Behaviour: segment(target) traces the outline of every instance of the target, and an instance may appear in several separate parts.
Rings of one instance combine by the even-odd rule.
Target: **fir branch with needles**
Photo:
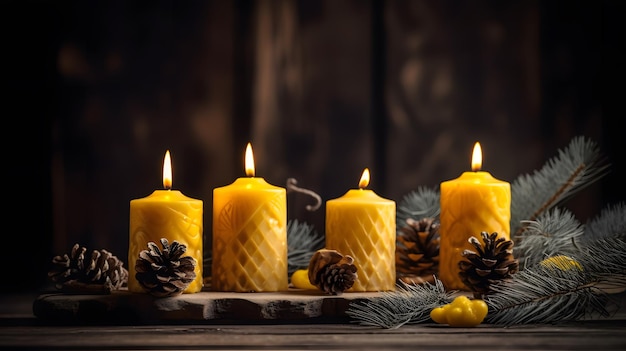
[[[290,277],[297,269],[306,269],[313,254],[324,246],[324,236],[319,234],[312,225],[294,219],[288,221],[287,230],[288,258],[288,273]]]
[[[514,256],[520,261],[520,269],[536,264],[547,257],[559,254],[567,255],[576,252],[575,240],[583,234],[584,228],[576,219],[572,213],[565,209],[561,209],[557,207],[540,215],[536,220],[530,221],[523,221],[526,226],[526,230],[517,235],[514,239],[517,243],[514,247]]]
[[[424,218],[438,218],[440,210],[439,193],[436,189],[425,187],[418,187],[418,189],[410,192],[404,196],[398,204],[396,214],[396,218],[397,228],[401,228],[405,225],[408,218],[418,221]]]
[[[354,302],[350,304],[346,314],[350,317],[357,323],[363,326],[371,326],[389,329],[395,329],[407,324],[415,324],[424,322],[430,320],[430,311],[434,308],[448,303],[452,301],[453,291],[449,292],[446,291],[441,281],[435,277],[433,283],[426,283],[419,285],[410,285],[402,283],[398,285],[397,290],[392,292],[383,292],[381,297],[369,298],[365,301]]]
[[[616,237],[626,239],[626,203],[622,202],[611,206],[605,207],[598,216],[589,221],[585,227],[584,235],[580,239],[585,241],[608,237]]]
[[[582,136],[577,136],[571,140],[567,147],[558,151],[558,155],[549,160],[541,169],[533,173],[519,176],[511,185],[512,198],[511,207],[511,233],[518,235],[527,228],[526,224],[537,219],[540,215],[554,207],[563,203],[572,196],[606,175],[609,167],[600,153],[598,145],[594,142]]]
[[[492,324],[508,326],[516,324],[543,324],[578,320],[587,317],[609,317],[616,306],[605,289],[608,286],[624,285],[626,281],[626,253],[623,240],[615,239],[608,241],[598,241],[588,250],[581,250],[570,257],[553,255],[552,260],[557,264],[546,264],[547,259],[517,273],[507,280],[503,280],[491,286],[492,292],[484,298],[490,309],[485,321]]]
[[[584,241],[578,244],[578,252],[573,256],[588,272],[594,276],[604,291],[612,293],[623,291],[626,289],[626,240],[616,237],[610,238],[606,237],[591,241]]]

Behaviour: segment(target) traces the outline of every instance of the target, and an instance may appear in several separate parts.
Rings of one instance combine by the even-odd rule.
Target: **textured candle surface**
[[[193,293],[201,291],[203,284],[203,274],[202,270],[203,262],[203,202],[186,196],[177,190],[158,190],[144,198],[131,200],[130,207],[129,276],[128,287],[130,292],[146,292],[135,278],[135,264],[140,252],[148,248],[146,243],[155,242],[161,248],[160,239],[165,237],[170,243],[177,241],[187,246],[187,252],[183,255],[195,257],[197,264],[195,268],[196,279],[185,289],[184,293]]]
[[[230,185],[214,189],[213,208],[213,251],[212,274],[212,289],[217,291],[258,292],[282,291],[288,289],[286,189],[268,184],[263,178],[240,178]]]
[[[476,250],[467,240],[473,236],[480,238],[480,233],[484,231],[490,233],[497,232],[499,237],[510,239],[510,207],[511,199],[510,184],[495,178],[487,172],[480,171],[476,172],[465,172],[458,178],[441,183],[440,203],[441,207],[440,220],[440,252],[439,277],[447,289],[469,290],[457,275],[460,271],[458,263],[462,258],[462,253],[465,249]]]
[[[343,197],[327,201],[326,208],[326,248],[337,250],[342,254],[352,256],[357,269],[358,279],[349,291],[389,291],[395,289],[395,244],[396,240],[395,225],[396,205],[394,201],[382,198],[371,190],[363,189],[351,189]]]

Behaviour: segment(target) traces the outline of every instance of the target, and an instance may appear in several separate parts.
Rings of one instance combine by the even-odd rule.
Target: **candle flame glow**
[[[245,157],[245,167],[246,175],[250,177],[254,177],[255,176],[255,172],[254,159],[252,150],[251,143],[248,143],[246,148]]]
[[[482,166],[482,151],[479,142],[476,142],[473,149],[471,167],[472,167],[472,171],[477,172],[475,171],[480,171]]]
[[[362,189],[368,186],[370,179],[370,173],[368,168],[365,168],[362,174],[361,178],[359,182],[359,188]]]
[[[170,190],[172,187],[172,172],[171,161],[170,152],[168,149],[165,154],[163,166],[163,185],[165,189]]]

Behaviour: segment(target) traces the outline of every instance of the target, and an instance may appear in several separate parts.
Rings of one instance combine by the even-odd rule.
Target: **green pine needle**
[[[575,240],[583,234],[584,230],[583,226],[577,221],[571,212],[557,207],[540,215],[537,220],[531,221],[523,221],[527,226],[525,230],[515,238],[517,243],[514,247],[514,255],[520,262],[521,270],[524,267],[534,265],[547,257],[559,254],[567,255],[576,252]]]
[[[397,290],[392,292],[383,292],[381,297],[371,298],[364,302],[363,301],[351,303],[346,313],[358,323],[363,326],[372,326],[390,329],[395,329],[406,324],[415,324],[424,322],[430,320],[430,312],[433,308],[438,307],[451,302],[453,292],[446,292],[442,282],[435,277],[434,284],[428,283],[420,285],[408,285],[403,283],[397,286]]]
[[[561,268],[539,263],[515,274],[510,279],[501,281],[491,286],[492,292],[484,298],[490,308],[486,322],[496,324],[505,325],[539,323],[550,323],[572,321],[595,316],[608,317],[616,306],[607,293],[623,291],[626,287],[626,242],[619,239],[594,241],[592,245],[583,247],[577,252],[569,256],[581,266],[573,265],[568,258],[560,257],[551,257],[554,262],[562,261],[558,265],[565,268]]]
[[[581,239],[586,240],[590,240],[608,237],[617,237],[626,239],[626,204],[622,202],[613,206],[609,206],[602,210],[599,216],[592,219],[586,226],[584,235]]]
[[[538,218],[541,214],[554,207],[563,203],[573,195],[606,175],[609,166],[601,156],[597,144],[581,136],[573,138],[566,148],[559,151],[557,156],[549,160],[539,171],[535,171],[532,175],[527,174],[519,176],[511,185],[512,198],[511,207],[511,233],[518,234],[525,229],[523,221],[532,221]]]
[[[397,228],[399,229],[405,226],[407,218],[411,218],[417,221],[424,218],[438,218],[440,210],[439,193],[437,190],[425,187],[420,187],[415,191],[413,191],[404,196],[397,206],[396,217]]]
[[[324,246],[324,237],[317,232],[313,226],[308,224],[294,219],[288,221],[287,232],[288,256],[288,273],[290,277],[297,269],[306,269],[313,254]]]
[[[591,314],[597,313],[606,317],[609,313],[605,306],[608,300],[606,294],[596,287],[597,282],[590,274],[576,268],[572,268],[564,270],[539,264],[517,273],[509,280],[505,280],[491,286],[492,294],[486,296],[485,301],[489,307],[489,312],[486,318],[485,322],[498,325],[530,324],[534,323],[543,324],[577,320]]]

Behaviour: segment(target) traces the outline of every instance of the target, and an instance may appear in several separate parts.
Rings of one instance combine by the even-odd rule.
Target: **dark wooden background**
[[[246,142],[253,142],[258,175],[282,187],[290,176],[328,200],[356,187],[363,168],[369,167],[372,174],[371,190],[396,201],[419,186],[435,187],[469,169],[471,147],[476,140],[483,145],[484,169],[511,183],[520,174],[533,172],[577,135],[585,135],[597,142],[614,167],[611,174],[567,204],[583,223],[607,205],[625,200],[623,141],[624,54],[624,7],[621,1],[364,1],[235,0],[231,1],[2,1],[3,110],[4,248],[2,256],[3,290],[37,289],[46,284],[46,273],[51,256],[67,252],[76,241],[92,249],[107,248],[127,261],[129,201],[161,188],[161,168],[165,149],[172,151],[174,187],[189,196],[205,200],[205,250],[210,250],[212,190],[244,175],[243,156]],[[303,208],[311,199],[289,193],[289,218],[309,222],[323,232],[324,208],[311,214]]]

